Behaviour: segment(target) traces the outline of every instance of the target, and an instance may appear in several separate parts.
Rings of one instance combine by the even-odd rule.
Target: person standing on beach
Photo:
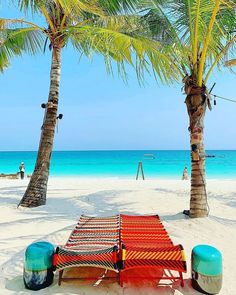
[[[183,171],[182,180],[188,180],[188,176],[187,167],[185,167]]]
[[[20,167],[19,165],[20,175],[21,179],[25,179],[24,178],[25,169],[24,162],[21,162]]]

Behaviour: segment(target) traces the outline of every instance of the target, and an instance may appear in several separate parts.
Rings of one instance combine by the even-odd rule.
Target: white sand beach
[[[179,294],[188,295],[202,294],[191,288],[191,251],[194,246],[200,244],[209,244],[219,249],[223,256],[223,285],[220,295],[231,295],[236,294],[235,287],[236,265],[235,261],[236,253],[236,181],[228,180],[207,180],[207,185],[210,214],[208,218],[198,219],[190,219],[182,214],[183,209],[189,209],[189,196],[190,182],[178,180],[162,180],[156,179],[141,181],[125,179],[115,179],[51,178],[48,186],[47,205],[35,208],[16,208],[25,190],[28,180],[0,180],[0,262],[1,266],[0,279],[0,294],[37,294],[25,289],[22,278],[24,254],[26,247],[32,242],[42,240],[50,241],[54,244],[65,244],[72,229],[82,213],[97,216],[104,216],[118,213],[135,214],[158,214],[172,239],[175,244],[182,244],[186,252],[188,271],[184,276],[185,285],[183,289],[178,283],[171,286],[144,287],[137,289],[131,286],[122,288],[115,282],[102,283],[95,287],[93,282],[79,284],[63,282],[61,287],[57,286],[57,273],[53,285],[36,293],[38,294],[133,294]]]

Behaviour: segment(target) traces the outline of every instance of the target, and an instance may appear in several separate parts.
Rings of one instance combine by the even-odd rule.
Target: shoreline
[[[191,180],[190,176],[188,180],[182,180],[181,178],[182,176],[178,177],[180,178],[174,177],[169,177],[161,176],[163,177],[157,176],[145,176],[144,180],[142,178],[140,174],[138,180],[136,180],[136,175],[132,176],[134,177],[122,175],[113,176],[95,175],[69,175],[65,174],[63,175],[53,175],[49,176],[49,182],[51,178],[52,179],[70,179],[91,180],[104,180],[102,179],[111,180],[126,180],[130,181],[134,180],[139,181],[158,181],[158,180],[163,181],[177,181],[179,180],[183,182],[188,182]],[[222,177],[218,176],[220,177],[206,177],[206,182],[211,181],[236,181],[236,175],[235,177],[227,178]],[[19,180],[22,181],[20,178],[16,179],[13,179],[5,177],[0,177],[0,181],[10,180],[17,181]],[[29,180],[31,178],[29,177],[24,177],[23,181]]]

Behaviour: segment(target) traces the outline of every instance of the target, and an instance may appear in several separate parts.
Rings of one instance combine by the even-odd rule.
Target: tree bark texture
[[[205,86],[199,87],[195,85],[191,84],[191,78],[185,83],[185,92],[187,93],[186,102],[187,109],[189,117],[190,147],[191,145],[191,186],[190,209],[190,217],[193,218],[204,217],[208,216],[208,208],[206,188],[205,173],[205,160],[204,137],[204,120],[206,108],[210,103],[208,97]]]
[[[20,206],[29,207],[36,207],[41,205],[45,205],[46,201],[47,186],[49,174],[50,163],[51,155],[53,147],[54,137],[57,120],[57,116],[59,93],[60,74],[61,62],[60,49],[53,47],[51,68],[50,77],[50,85],[48,101],[46,105],[44,119],[43,124],[41,128],[41,135],[36,163],[34,170],[27,188],[25,193],[22,199],[19,204]]]

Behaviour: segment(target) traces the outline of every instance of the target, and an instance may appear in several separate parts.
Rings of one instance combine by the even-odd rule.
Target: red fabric
[[[121,215],[120,219],[121,221],[121,231],[120,229],[121,244],[125,245],[126,251],[126,258],[123,263],[124,267],[120,272],[120,278],[121,284],[134,282],[136,284],[141,284],[147,280],[154,280],[155,284],[163,277],[164,270],[166,269],[179,272],[179,275],[175,276],[169,276],[169,278],[174,278],[182,280],[181,273],[186,271],[186,263],[183,258],[181,245],[174,246],[173,243],[161,222],[159,216],[155,215],[151,216],[135,216]]]

